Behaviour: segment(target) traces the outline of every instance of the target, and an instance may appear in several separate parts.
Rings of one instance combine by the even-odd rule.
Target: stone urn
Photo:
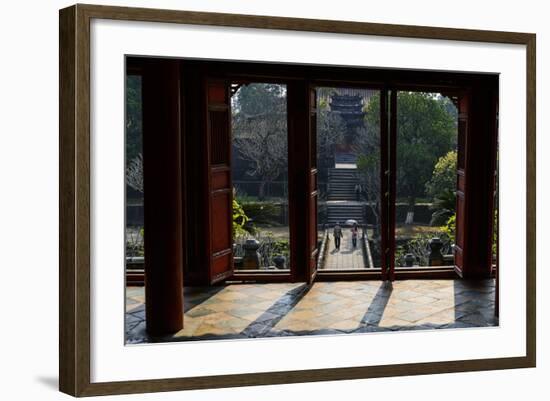
[[[441,252],[442,246],[443,248],[443,243],[441,239],[437,237],[435,237],[430,240],[429,245],[430,249],[429,260],[429,266],[442,266],[444,263],[444,258]]]
[[[273,259],[274,264],[277,269],[285,269],[285,265],[286,259],[284,256],[280,255],[276,255]]]
[[[258,251],[260,244],[256,239],[251,238],[246,240],[243,246],[245,253],[242,260],[242,269],[260,269],[260,263],[261,257]]]
[[[413,254],[412,253],[408,253],[404,255],[405,265],[407,267],[412,267],[414,264],[415,258]]]

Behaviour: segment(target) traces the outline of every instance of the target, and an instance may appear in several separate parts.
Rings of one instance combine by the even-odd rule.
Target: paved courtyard
[[[173,335],[156,338],[149,337],[145,331],[144,287],[127,287],[126,302],[126,340],[128,344],[175,341],[252,338],[303,335],[335,334],[409,330],[482,327],[499,325],[494,315],[495,280],[468,281],[458,280],[409,280],[397,281],[392,284],[378,281],[357,281],[319,282],[309,286],[303,283],[245,284],[231,284],[206,288],[190,287],[184,288],[184,329]]]
[[[335,247],[334,239],[332,233],[330,233],[330,239],[327,243],[327,251],[322,269],[325,270],[338,270],[361,269],[365,269],[365,261],[363,256],[362,243],[361,237],[357,239],[357,246],[354,248],[352,244],[352,236],[349,228],[343,228],[343,237],[341,240],[340,248],[338,251]]]

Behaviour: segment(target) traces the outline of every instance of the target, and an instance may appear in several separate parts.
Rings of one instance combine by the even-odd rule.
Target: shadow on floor
[[[262,337],[269,333],[277,324],[281,320],[291,311],[310,290],[312,286],[305,284],[303,284],[289,291],[282,296],[269,308],[253,322],[244,329],[241,334],[249,338]]]
[[[378,327],[393,291],[393,286],[391,282],[382,282],[375,296],[369,306],[365,314],[361,320],[361,325],[368,325]]]

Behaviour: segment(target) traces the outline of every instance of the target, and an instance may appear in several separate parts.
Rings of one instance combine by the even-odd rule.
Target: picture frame
[[[504,32],[323,20],[119,7],[78,4],[61,10],[59,20],[60,38],[60,211],[59,365],[60,391],[75,396],[87,396],[230,387],[400,376],[535,367],[536,363],[536,165],[536,35],[528,33]],[[395,364],[278,371],[152,379],[94,382],[91,378],[92,353],[91,308],[91,193],[90,178],[93,173],[90,160],[91,128],[91,45],[90,28],[92,20],[108,20],[195,25],[197,26],[281,30],[290,33],[298,31],[314,34],[344,34],[411,39],[431,39],[445,41],[509,44],[525,46],[526,94],[526,199],[525,322],[525,356]]]

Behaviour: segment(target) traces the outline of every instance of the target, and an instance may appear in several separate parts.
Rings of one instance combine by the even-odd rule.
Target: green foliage
[[[445,190],[445,191],[437,195],[431,207],[434,211],[431,218],[430,225],[433,226],[440,226],[445,225],[449,218],[455,214],[456,206],[456,196],[455,191],[449,190]]]
[[[453,214],[447,221],[447,222],[443,230],[444,230],[445,233],[449,238],[452,243],[455,243],[456,231],[456,214]]]
[[[398,170],[397,175],[397,197],[419,198],[425,195],[425,183],[430,179],[437,160],[451,150],[456,140],[456,126],[455,117],[449,111],[449,104],[442,96],[420,92],[406,92],[402,91],[398,93],[397,106],[398,110],[397,121],[398,134],[397,149]],[[367,126],[380,127],[380,96],[372,96],[366,108],[366,117]]]
[[[374,152],[369,154],[362,154],[358,156],[357,161],[357,168],[362,172],[370,171],[374,169],[379,169],[379,154]]]
[[[433,170],[432,176],[430,180],[426,185],[426,193],[433,198],[436,198],[442,194],[455,191],[456,185],[457,157],[456,150],[451,150],[445,155],[439,158]]]
[[[144,256],[144,228],[142,227],[135,230],[126,230],[126,257],[135,257]]]
[[[411,253],[415,259],[415,263],[419,266],[429,266],[429,256],[431,251],[429,245],[431,240],[434,236],[434,234],[424,234],[416,234],[403,245],[397,247],[396,252],[396,264],[400,266],[405,266],[405,255]],[[445,232],[441,232],[439,236],[443,244],[441,251],[443,255],[448,254],[452,251],[451,247],[453,242],[449,236]]]
[[[273,247],[273,253],[275,256],[278,255],[286,256],[288,258],[289,253],[290,249],[289,245],[289,241],[284,239],[283,240],[279,239],[281,240],[276,240]]]
[[[273,225],[278,224],[278,220],[280,213],[280,207],[276,204],[272,202],[258,202],[242,201],[242,208],[247,217],[252,220],[256,224],[262,224]]]
[[[429,256],[430,252],[429,243],[433,235],[429,234],[417,234],[411,238],[403,245],[398,246],[396,250],[396,264],[400,266],[405,266],[405,254],[411,253],[415,258],[415,263],[419,266],[428,266],[429,262]]]
[[[451,243],[455,243],[456,239],[456,214],[454,214],[448,219],[447,223],[443,229],[445,233],[450,239]],[[498,210],[495,210],[494,215],[493,225],[492,248],[492,252],[495,256],[497,251],[498,231]]]
[[[244,228],[245,224],[249,221],[248,217],[241,205],[240,205],[236,199],[233,199],[232,210],[232,214],[233,236],[237,237],[246,235],[247,231]]]
[[[269,231],[257,230],[254,237],[260,244],[257,252],[260,254],[260,266],[265,268],[265,267],[274,265],[273,258],[277,256],[284,256],[286,259],[287,267],[290,260],[289,258],[290,252],[289,241],[286,239],[276,239],[273,233]],[[236,241],[236,246],[234,250],[234,256],[239,257],[244,256],[245,252],[243,246],[245,240],[244,236]]]
[[[492,254],[495,255],[497,254],[498,231],[498,209],[495,209],[494,213],[493,226],[492,250]]]
[[[453,138],[456,134],[454,122],[441,101],[426,93],[420,93],[398,92],[398,108],[397,125],[398,129],[397,152],[397,159],[399,163],[397,175],[398,195],[410,197],[424,197],[424,185],[431,177],[434,165],[439,158],[451,149]]]

